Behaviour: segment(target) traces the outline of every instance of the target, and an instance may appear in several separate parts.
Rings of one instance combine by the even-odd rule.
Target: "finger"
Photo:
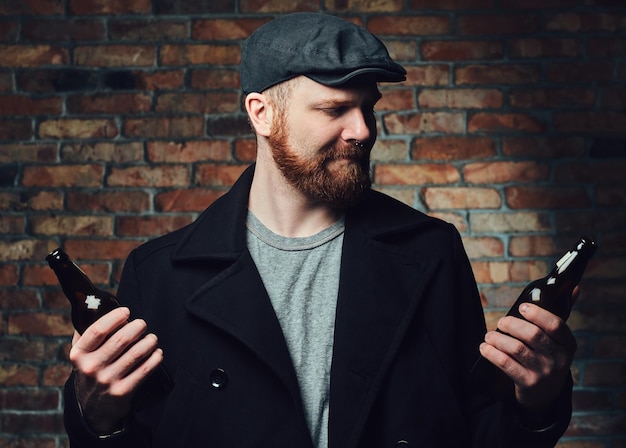
[[[160,365],[163,360],[163,349],[157,348],[146,359],[127,375],[119,381],[113,384],[110,391],[112,395],[120,396],[128,394],[135,390],[140,384],[144,382],[149,375]]]
[[[129,347],[118,359],[107,368],[107,375],[110,375],[116,378],[122,378],[128,375],[143,362],[152,355],[157,348],[157,337],[153,334],[148,334]]]
[[[575,350],[576,345],[576,341],[570,329],[562,319],[556,315],[534,304],[522,304],[519,311],[526,320],[540,328],[547,336],[558,344]],[[540,338],[539,343],[546,343],[545,338]]]
[[[484,342],[478,347],[481,355],[511,378],[516,384],[523,377],[525,369],[520,363],[506,353],[500,350],[491,343],[492,341]],[[487,336],[486,339],[490,339]]]
[[[112,361],[119,357],[142,338],[147,328],[147,325],[143,319],[137,319],[123,325],[105,341],[99,349],[100,356],[104,359]]]
[[[81,351],[90,352],[95,350],[116,330],[127,321],[130,315],[130,310],[125,307],[120,307],[111,311],[100,318],[87,328],[81,337],[76,341],[75,348]]]

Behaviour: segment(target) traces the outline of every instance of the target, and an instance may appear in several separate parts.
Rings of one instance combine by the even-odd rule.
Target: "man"
[[[404,81],[405,70],[391,60],[383,44],[366,30],[330,15],[301,13],[281,17],[260,28],[244,44],[240,71],[246,110],[257,137],[257,160],[225,196],[214,203],[191,225],[137,248],[127,259],[118,296],[140,319],[129,320],[128,308],[115,309],[74,340],[70,356],[75,369],[65,388],[66,423],[72,446],[157,447],[542,447],[553,446],[569,423],[571,392],[570,366],[576,343],[564,321],[532,304],[521,310],[526,320],[507,317],[498,324],[502,332],[486,332],[476,285],[457,231],[450,225],[429,217],[370,189],[369,154],[376,137],[374,106],[380,97],[376,83]],[[146,406],[132,399],[143,390],[142,382],[153,380],[161,362],[174,380],[172,390]],[[478,382],[470,374],[480,353],[507,374],[511,388],[497,391],[488,370]]]

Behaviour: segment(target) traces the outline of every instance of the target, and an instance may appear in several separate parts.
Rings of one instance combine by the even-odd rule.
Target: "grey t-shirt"
[[[339,272],[344,230],[343,219],[313,236],[301,238],[288,238],[275,234],[264,226],[250,211],[248,217],[248,247],[266,288],[282,329],[293,363],[299,383],[306,418],[314,445],[318,448],[326,448],[328,444],[328,425],[330,374],[333,346],[335,315],[339,281]]]

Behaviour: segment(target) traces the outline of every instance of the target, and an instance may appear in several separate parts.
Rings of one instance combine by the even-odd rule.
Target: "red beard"
[[[371,148],[364,146],[340,142],[322,149],[320,153],[309,159],[304,159],[296,153],[289,144],[284,117],[279,117],[268,138],[274,160],[281,172],[288,182],[314,202],[326,204],[336,209],[341,209],[355,204],[371,186],[369,158]],[[344,160],[336,164],[331,162],[340,159],[349,159],[349,164]]]

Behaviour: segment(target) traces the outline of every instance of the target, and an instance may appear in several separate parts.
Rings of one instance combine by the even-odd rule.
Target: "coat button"
[[[218,368],[211,372],[209,378],[211,386],[217,389],[222,389],[226,387],[228,383],[228,376],[224,369]]]

